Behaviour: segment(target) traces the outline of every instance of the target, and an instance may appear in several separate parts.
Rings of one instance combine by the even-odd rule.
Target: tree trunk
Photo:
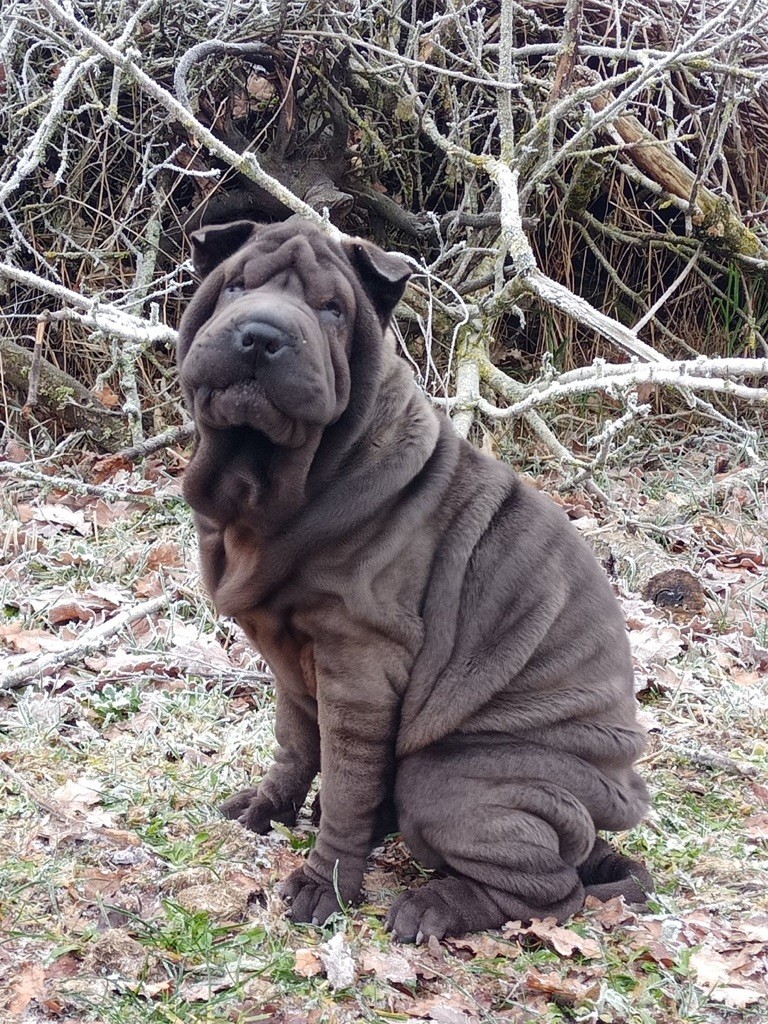
[[[611,124],[628,147],[627,156],[646,176],[656,182],[667,193],[689,202],[696,182],[694,201],[696,209],[691,210],[692,223],[706,236],[734,255],[768,260],[768,251],[753,232],[746,227],[733,210],[727,198],[716,194],[702,184],[694,173],[672,153],[665,143],[661,141],[634,116],[625,114],[615,118]],[[616,99],[612,93],[607,92],[591,99],[591,105],[598,114]]]
[[[56,419],[68,430],[86,430],[96,449],[107,452],[117,452],[131,443],[130,429],[121,414],[108,410],[97,401],[84,385],[46,361],[42,360],[35,408]],[[27,396],[33,356],[32,351],[0,336],[0,367],[4,387],[10,386],[22,396]]]

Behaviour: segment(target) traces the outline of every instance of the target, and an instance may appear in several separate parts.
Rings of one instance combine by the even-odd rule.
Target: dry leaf
[[[671,966],[677,962],[677,950],[680,944],[678,940],[679,927],[674,928],[674,936],[670,937],[671,925],[677,925],[674,919],[663,922],[656,920],[643,919],[641,924],[631,927],[631,933],[630,944],[631,948],[640,952],[649,959],[664,966]]]
[[[88,899],[95,900],[114,896],[121,886],[125,878],[125,871],[119,871],[107,873],[94,868],[87,871],[79,880],[83,896]]]
[[[690,958],[690,967],[694,973],[696,982],[700,987],[707,989],[728,981],[730,977],[730,967],[728,961],[718,952],[705,946],[693,952]]]
[[[7,462],[22,463],[26,462],[28,458],[28,451],[11,438],[4,439],[3,460]]]
[[[528,928],[522,928],[517,925],[505,926],[504,934],[512,936],[523,935],[532,935],[548,943],[560,956],[571,956],[575,951],[587,958],[597,958],[601,956],[601,950],[599,945],[595,940],[583,937],[573,930],[557,925],[554,917],[541,920],[533,920]]]
[[[747,941],[754,942],[765,943],[768,947],[768,916],[761,915],[738,924],[738,931],[743,934]]]
[[[468,950],[475,956],[489,958],[503,957],[509,959],[519,956],[522,951],[519,945],[515,943],[499,941],[488,934],[469,934],[460,938],[454,938],[446,940],[447,944],[453,949]]]
[[[123,456],[119,455],[108,455],[96,460],[91,470],[91,480],[95,483],[101,483],[115,476],[118,472],[125,471],[129,472],[133,470],[133,464]]]
[[[644,707],[639,707],[637,711],[637,719],[639,723],[648,733],[655,732],[663,732],[663,723],[659,717]]]
[[[768,649],[760,644],[753,638],[739,634],[738,639],[739,652],[744,661],[745,667],[758,670],[764,674],[768,669]]]
[[[768,813],[761,812],[748,818],[744,823],[746,832],[751,838],[761,840],[768,839]]]
[[[115,823],[115,815],[97,806],[101,801],[101,794],[104,787],[100,781],[83,777],[76,780],[70,780],[54,792],[53,799],[67,812],[81,815],[88,824],[98,827],[112,827]]]
[[[95,618],[96,614],[94,610],[85,604],[74,599],[64,599],[57,602],[50,610],[48,616],[49,622],[53,625],[59,625],[67,622],[76,621],[86,622],[91,621]]]
[[[482,435],[481,450],[483,453],[495,459],[499,459],[501,456],[498,442],[494,434],[489,431],[481,424]]]
[[[133,589],[136,597],[143,599],[161,596],[164,591],[163,583],[158,573],[152,572],[138,580]]]
[[[733,986],[721,986],[709,993],[710,998],[731,1008],[739,1009],[755,1003],[764,1003],[768,998],[768,993],[765,989],[761,990],[749,987]]]
[[[654,623],[653,626],[633,630],[628,633],[633,656],[641,665],[662,665],[678,656],[686,643],[678,627],[670,624]]]
[[[6,625],[0,625],[0,641],[3,641],[14,650],[21,653],[38,653],[43,647],[42,639],[50,639],[50,635],[43,630],[39,629],[25,630],[19,622],[13,622]]]
[[[437,1003],[431,1008],[429,1019],[440,1024],[468,1024],[469,1018],[466,1013],[453,1007],[443,1004]]]
[[[439,1021],[443,1024],[448,1024],[453,1021],[457,1024],[466,1024],[468,1014],[476,1013],[478,1009],[477,1004],[467,996],[460,992],[451,992],[431,995],[413,1000],[401,1006],[402,1010],[410,1017],[421,1017]]]
[[[750,671],[736,668],[732,668],[729,674],[731,679],[736,685],[745,686],[752,686],[758,683],[765,678],[765,674],[756,670]]]
[[[69,780],[61,786],[52,794],[55,801],[66,810],[83,813],[92,807],[100,803],[104,784],[98,780],[85,777],[75,780]]]
[[[111,740],[115,739],[127,732],[136,735],[150,735],[158,730],[158,720],[153,710],[143,710],[132,715],[124,721],[117,722],[102,732],[102,736],[106,739]]]
[[[615,897],[605,902],[601,902],[593,896],[587,896],[585,903],[586,909],[590,910],[590,922],[599,923],[604,930],[609,931],[620,924],[633,923],[637,920],[636,914],[629,910],[622,896]]]
[[[21,524],[27,524],[33,520],[35,512],[35,507],[25,502],[19,502],[16,506],[16,517]]]
[[[105,584],[94,583],[89,588],[85,595],[87,598],[100,601],[106,606],[115,609],[120,608],[125,602],[128,596],[127,592],[110,585]]]
[[[343,932],[339,931],[329,940],[318,947],[319,956],[325,968],[325,972],[332,989],[337,990],[350,987],[354,984],[356,973],[355,964],[348,944]]]
[[[572,976],[562,977],[555,971],[544,973],[532,968],[526,974],[524,981],[526,988],[537,992],[541,992],[567,1003],[572,1004],[596,999],[600,991],[600,984],[598,979],[589,979],[585,980]]]
[[[175,980],[166,979],[162,981],[149,983],[145,982],[141,986],[141,995],[147,998],[153,998],[159,995],[167,993],[172,990],[175,992],[184,988],[184,983],[177,988]]]
[[[32,518],[35,522],[67,527],[84,536],[89,536],[92,532],[93,528],[91,523],[86,522],[83,511],[70,509],[63,505],[51,505],[47,504],[34,510]]]
[[[92,622],[99,614],[108,610],[113,610],[117,605],[112,601],[107,601],[96,595],[89,594],[83,595],[65,594],[58,598],[48,611],[48,618],[52,625],[60,625],[71,621]]]
[[[295,951],[295,962],[294,969],[296,973],[304,977],[313,977],[323,972],[323,965],[315,949],[307,948],[301,948]]]
[[[157,542],[150,549],[147,555],[147,566],[151,569],[157,569],[169,566],[180,566],[184,563],[179,543],[172,542]]]
[[[9,986],[9,997],[4,1006],[11,1014],[22,1014],[33,1000],[39,1000],[43,998],[44,994],[45,971],[40,964],[27,963],[22,965],[21,972],[16,978],[11,980]]]
[[[720,933],[717,920],[713,917],[712,913],[706,910],[696,910],[685,915],[683,932],[690,945],[695,945],[712,936]],[[661,922],[649,922],[649,925],[655,924],[658,933],[662,927]]]
[[[100,528],[106,528],[121,520],[125,519],[131,505],[125,501],[120,501],[109,503],[99,498],[97,501],[91,504],[86,514],[87,520],[93,522]]]
[[[91,393],[101,404],[107,408],[112,409],[116,408],[120,403],[120,398],[108,384],[104,384],[100,389],[91,391]]]
[[[377,978],[397,984],[415,984],[417,979],[414,967],[401,954],[394,952],[387,953],[371,950],[363,954],[362,961],[362,970],[374,974]]]
[[[184,981],[176,988],[175,992],[188,1002],[209,1002],[213,995],[233,987],[233,981],[228,977],[222,976],[207,979],[203,981]]]
[[[253,99],[259,101],[265,101],[270,100],[276,96],[276,90],[274,84],[268,79],[258,74],[252,74],[248,76],[246,84],[246,89],[249,96]]]

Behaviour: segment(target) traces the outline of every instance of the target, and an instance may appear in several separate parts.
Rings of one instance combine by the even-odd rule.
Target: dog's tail
[[[647,898],[654,890],[654,885],[651,875],[642,863],[619,854],[610,844],[601,838],[597,838],[593,848],[587,859],[578,868],[578,872],[584,886],[586,895],[605,902],[617,896],[623,896],[627,903],[643,904],[647,902]]]

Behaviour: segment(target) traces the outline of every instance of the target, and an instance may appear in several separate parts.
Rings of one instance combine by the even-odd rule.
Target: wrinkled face
[[[196,329],[182,331],[179,376],[197,426],[217,430],[247,425],[280,446],[299,447],[304,441],[308,427],[324,427],[336,421],[349,400],[349,356],[356,313],[356,297],[348,258],[340,245],[315,232],[292,233],[283,225],[259,229],[254,225],[240,228],[246,235],[245,243],[223,259],[205,281],[184,320]],[[196,261],[206,267],[206,241],[227,243],[226,229],[210,228],[197,233]],[[239,240],[229,238],[230,246]]]
[[[335,240],[295,216],[283,223],[266,226],[244,221],[206,227],[192,234],[194,265],[203,281],[184,314],[179,328],[178,363],[183,393],[198,430],[197,447],[184,476],[184,495],[197,513],[218,524],[244,520],[254,523],[254,509],[270,500],[272,511],[302,500],[307,473],[318,451],[338,451],[347,435],[354,439],[375,403],[386,362],[396,358],[393,348],[388,354],[384,331],[411,272],[406,261],[360,239]]]

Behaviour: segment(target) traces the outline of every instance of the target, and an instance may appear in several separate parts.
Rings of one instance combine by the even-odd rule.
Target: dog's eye
[[[328,312],[336,317],[340,317],[342,314],[342,308],[338,301],[334,300],[330,300],[324,304],[320,309],[324,312]]]
[[[242,282],[229,282],[224,289],[224,293],[228,295],[234,295],[242,293],[244,290],[244,286]]]

